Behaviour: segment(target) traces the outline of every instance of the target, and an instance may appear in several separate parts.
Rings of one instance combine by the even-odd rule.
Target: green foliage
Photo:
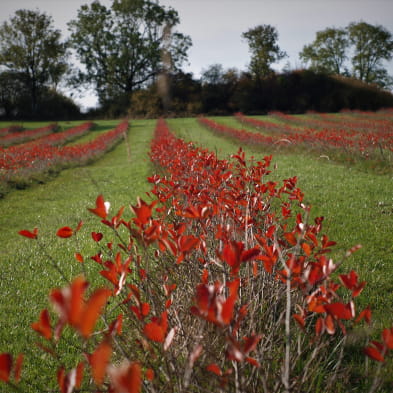
[[[238,111],[249,114],[261,114],[276,110],[294,113],[303,113],[309,110],[321,112],[335,112],[346,109],[374,110],[393,106],[393,95],[387,91],[358,80],[340,75],[328,75],[310,70],[295,71],[279,74],[273,74],[257,82],[250,74],[245,73],[241,74],[235,69],[224,70],[221,65],[213,65],[204,71],[200,80],[193,79],[192,74],[177,72],[169,75],[169,88],[166,93],[167,105],[164,109],[159,82],[144,89],[137,90],[134,94],[129,111],[130,116],[150,118],[165,116],[194,116],[199,114],[222,115],[231,114]]]
[[[392,84],[392,78],[388,76],[386,69],[382,66],[382,61],[392,59],[393,53],[393,38],[391,33],[384,27],[380,25],[372,25],[365,22],[359,22],[357,23],[351,23],[347,28],[350,41],[354,47],[354,56],[352,57],[353,75],[359,79],[368,83],[376,83],[382,86],[387,86]]]
[[[201,83],[202,83],[201,97],[202,105],[202,112],[207,113],[224,114],[233,112],[233,108],[231,106],[231,98],[237,86],[239,76],[239,72],[235,68],[224,70],[221,64],[214,64],[202,71]]]
[[[52,86],[56,86],[67,69],[66,62],[66,44],[61,42],[61,37],[60,30],[54,29],[52,18],[46,14],[38,11],[24,10],[22,9],[17,11],[11,19],[3,23],[0,28],[0,64],[8,72],[5,76],[6,79],[11,79],[13,84],[19,84],[23,86],[21,93],[23,98],[23,89],[28,93],[32,114],[35,115],[38,110],[38,103],[41,93],[45,87]]]
[[[309,110],[324,112],[335,112],[345,109],[375,110],[393,105],[393,97],[391,93],[357,80],[343,76],[329,75],[308,70],[302,70],[276,75],[266,78],[258,84],[253,83],[252,79],[245,74],[241,77],[231,98],[232,107],[249,114],[261,114],[275,110],[294,113],[303,113]]]
[[[310,61],[310,68],[319,72],[331,73],[332,74],[351,76],[367,83],[377,84],[382,87],[390,87],[393,83],[392,77],[388,75],[387,71],[383,64],[383,61],[390,60],[393,55],[393,41],[392,34],[384,27],[380,25],[374,25],[364,22],[352,22],[345,28],[329,28],[317,32],[315,40],[310,45],[305,45],[299,55],[306,63]],[[352,66],[352,71],[348,70],[345,63],[348,58]]]
[[[317,32],[316,39],[311,44],[304,46],[302,51],[299,55],[302,60],[306,62],[310,61],[311,65],[310,68],[317,71],[322,72],[338,74],[342,74],[344,71],[343,67],[347,56],[348,40],[346,31],[344,29],[328,28]]]
[[[178,13],[172,8],[167,9],[150,0],[131,1],[127,0],[115,0],[110,9],[96,1],[88,5],[84,5],[79,9],[77,18],[69,23],[71,34],[70,42],[85,70],[79,72],[74,82],[77,84],[84,83],[94,86],[102,106],[111,106],[113,102],[124,113],[128,108],[132,92],[152,81],[163,69],[162,56],[163,44],[170,54],[172,66],[177,69],[187,57],[187,51],[191,44],[191,40],[188,36],[175,32],[168,34],[179,22]]]
[[[276,63],[287,56],[286,52],[281,50],[277,43],[278,37],[278,33],[276,28],[270,25],[261,25],[250,29],[242,34],[242,38],[246,40],[249,46],[249,49],[251,53],[251,59],[249,67],[250,71],[256,79],[260,79],[269,75],[272,73],[271,64]]]

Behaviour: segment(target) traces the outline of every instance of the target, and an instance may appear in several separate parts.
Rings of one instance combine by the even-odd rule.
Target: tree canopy
[[[170,54],[171,68],[178,69],[187,58],[187,52],[191,44],[191,38],[178,32],[171,32],[179,22],[178,12],[171,8],[167,9],[150,0],[114,0],[109,9],[96,0],[89,5],[84,5],[79,9],[77,18],[69,23],[71,34],[70,42],[84,68],[79,71],[77,82],[87,83],[94,86],[101,104],[115,101],[117,105],[126,108],[129,103],[132,92],[156,78],[164,68],[162,56],[163,51]],[[168,30],[172,33],[168,39]]]
[[[21,92],[26,91],[30,97],[31,109],[33,116],[37,111],[39,98],[47,87],[56,87],[67,68],[66,57],[66,44],[61,41],[61,31],[54,28],[52,18],[46,14],[35,10],[17,10],[14,16],[0,26],[0,65],[3,69],[4,75],[8,80],[7,85],[18,85],[22,87]]]
[[[347,51],[349,44],[346,29],[328,28],[322,31],[317,31],[316,38],[311,44],[304,46],[302,51],[299,56],[302,60],[311,62],[311,69],[322,72],[337,74],[344,74],[344,64],[348,56]]]
[[[388,74],[382,63],[385,60],[391,60],[393,55],[393,39],[392,35],[387,29],[380,25],[372,25],[365,22],[348,24],[348,33],[349,39],[354,48],[354,54],[352,58],[353,76],[368,83],[376,83],[384,86],[392,83],[391,79]]]
[[[330,28],[317,32],[315,40],[310,45],[305,45],[299,55],[301,59],[306,62],[310,62],[310,68],[316,71],[334,74],[342,74],[347,75],[368,83],[373,83],[383,87],[387,87],[393,84],[392,78],[388,74],[386,69],[382,61],[391,60],[393,55],[393,40],[392,35],[387,29],[380,25],[372,25],[365,22],[352,22],[345,29]]]
[[[269,25],[260,25],[250,29],[242,34],[243,39],[247,41],[251,55],[251,59],[249,67],[251,73],[258,79],[265,77],[272,73],[271,65],[279,61],[287,56],[286,52],[281,50],[277,43],[278,37],[278,33],[276,27]]]

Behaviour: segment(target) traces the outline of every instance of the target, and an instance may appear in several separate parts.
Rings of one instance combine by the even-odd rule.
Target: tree
[[[187,51],[191,45],[191,39],[187,36],[171,30],[179,23],[178,13],[172,8],[166,9],[151,0],[114,0],[109,9],[96,0],[89,5],[84,5],[79,9],[77,18],[69,23],[71,34],[70,42],[84,68],[79,72],[77,83],[84,83],[92,85],[96,89],[101,105],[116,102],[125,109],[129,104],[132,92],[152,81],[169,65],[163,65],[162,54],[164,50],[170,54],[172,68],[177,69],[187,57]],[[172,32],[168,40],[168,31]]]
[[[353,76],[368,83],[376,83],[383,86],[391,83],[391,79],[388,75],[386,70],[383,66],[383,60],[392,60],[393,52],[393,40],[392,35],[387,29],[380,25],[372,25],[365,22],[352,22],[347,28],[350,42],[354,47],[354,54],[352,58]]]
[[[65,43],[61,42],[61,35],[60,30],[54,29],[52,18],[46,14],[38,11],[26,10],[18,10],[9,22],[4,22],[0,27],[0,66],[11,75],[16,75],[18,80],[14,83],[21,83],[29,93],[32,113],[34,116],[37,112],[39,99],[42,92],[49,86],[56,87],[67,68],[66,61],[66,47]]]
[[[251,55],[251,59],[249,67],[250,71],[257,80],[267,76],[272,73],[271,64],[276,63],[287,56],[286,52],[281,50],[277,43],[278,35],[276,28],[270,25],[260,25],[251,29],[241,35],[247,41]]]
[[[220,64],[211,64],[207,69],[203,69],[201,73],[201,80],[204,85],[218,85],[224,83],[224,70],[222,65]]]
[[[21,101],[27,96],[26,91],[20,75],[14,72],[10,71],[5,71],[0,73],[0,116],[9,119],[13,118],[19,114],[19,109],[21,105]]]
[[[230,102],[233,94],[238,82],[238,72],[236,69],[232,68],[225,70],[221,64],[213,64],[206,69],[202,70],[201,76],[202,88],[201,94],[202,108],[205,113],[225,114],[233,112],[230,106]]]
[[[311,44],[304,46],[302,52],[299,54],[300,58],[306,62],[312,62],[310,67],[313,71],[335,74],[344,74],[344,64],[347,57],[347,51],[349,43],[346,29],[328,28],[322,31],[317,31],[316,38]]]

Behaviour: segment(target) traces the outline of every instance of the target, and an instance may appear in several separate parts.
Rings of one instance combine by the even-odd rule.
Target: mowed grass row
[[[21,237],[17,232],[22,229],[31,229],[38,227],[41,241],[45,243],[45,252],[51,255],[69,280],[80,272],[81,266],[74,258],[74,252],[81,252],[87,258],[97,252],[90,235],[92,231],[103,230],[98,218],[89,213],[86,207],[94,207],[97,195],[102,193],[111,204],[111,211],[115,214],[122,205],[134,204],[138,195],[143,196],[149,188],[146,178],[150,175],[152,168],[148,157],[155,121],[132,121],[128,134],[129,156],[126,143],[122,142],[98,161],[89,166],[64,170],[53,180],[45,184],[31,187],[25,190],[13,191],[0,201],[0,294],[0,352],[25,353],[26,357],[24,372],[28,380],[37,381],[38,387],[32,384],[32,392],[42,391],[39,382],[43,377],[38,374],[42,372],[44,359],[35,357],[41,352],[33,349],[38,336],[30,329],[30,324],[38,319],[40,310],[48,306],[48,295],[51,288],[65,286],[64,279],[53,266],[53,262],[40,250],[35,241]],[[67,225],[75,228],[81,219],[85,224],[76,242],[71,239],[60,239],[55,236],[56,230],[63,226]],[[99,284],[104,282],[96,272],[99,266],[92,261],[87,261],[85,265],[88,280]],[[5,384],[0,384],[0,391],[7,391]],[[109,124],[100,122],[106,129]],[[124,215],[130,217],[129,209]]]
[[[333,249],[332,257],[335,262],[340,260],[348,249],[360,243],[363,247],[344,263],[341,271],[348,272],[352,269],[357,270],[361,280],[366,280],[368,284],[359,299],[359,307],[366,307],[369,303],[374,311],[376,328],[391,326],[393,322],[392,306],[393,300],[393,175],[379,175],[363,172],[347,166],[333,163],[318,157],[305,154],[280,152],[276,151],[273,156],[271,179],[280,180],[294,176],[298,176],[298,185],[305,194],[305,202],[312,206],[311,217],[324,216],[324,232],[338,244]],[[195,119],[171,119],[169,124],[176,134],[186,140],[191,140],[215,152],[222,158],[237,151],[239,145],[234,141],[216,136],[198,124]],[[272,154],[270,151],[242,146],[248,156],[253,155],[257,158]],[[234,118],[223,118],[217,117],[212,119],[232,126],[239,124]],[[273,170],[275,164],[277,169]]]

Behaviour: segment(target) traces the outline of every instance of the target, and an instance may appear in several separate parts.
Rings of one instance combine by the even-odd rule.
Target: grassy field
[[[64,285],[64,279],[53,266],[55,262],[69,279],[79,272],[79,264],[72,259],[76,249],[85,254],[91,252],[87,234],[94,230],[96,221],[85,207],[93,207],[96,196],[101,193],[111,202],[111,211],[115,212],[123,205],[134,204],[138,195],[143,198],[150,187],[145,178],[154,171],[147,155],[155,124],[154,120],[132,121],[128,137],[130,156],[124,142],[92,165],[62,171],[53,181],[23,190],[13,191],[0,201],[1,214],[0,219],[0,288],[1,292],[0,309],[2,320],[0,327],[0,352],[26,353],[26,374],[38,380],[37,369],[42,360],[29,350],[36,338],[28,326],[36,320],[40,310],[47,306],[47,298],[50,288]],[[287,153],[275,151],[273,163],[277,168],[271,176],[277,180],[297,176],[300,188],[305,192],[305,201],[313,206],[312,217],[325,216],[325,232],[338,243],[333,254],[334,260],[339,260],[351,246],[361,243],[363,248],[346,261],[342,269],[346,272],[354,268],[368,284],[360,298],[360,308],[370,304],[375,311],[375,325],[378,329],[392,325],[393,285],[391,279],[393,272],[393,244],[392,239],[393,217],[393,175],[377,175],[334,163],[304,154]],[[214,151],[221,159],[236,152],[239,146],[227,139],[215,136],[197,123],[196,119],[172,119],[167,122],[178,136]],[[56,238],[55,231],[66,224],[74,228],[81,219],[87,228],[79,239],[79,243],[69,242]],[[17,232],[22,229],[32,229],[38,226],[47,251],[54,259],[44,256],[39,248],[30,241],[19,236]],[[98,128],[88,136],[78,139],[77,144],[93,135],[118,123],[118,121],[98,122]],[[272,153],[245,147],[246,155],[258,157]],[[233,118],[214,118],[214,120],[239,128],[239,123]],[[93,280],[94,275],[86,271],[88,279]],[[31,391],[37,391],[33,385]]]
[[[34,243],[18,235],[18,230],[38,227],[47,252],[53,257],[69,279],[80,272],[78,264],[73,258],[76,246],[82,252],[93,252],[85,246],[91,243],[86,237],[79,238],[80,245],[71,244],[55,237],[56,230],[65,225],[75,227],[81,219],[87,228],[86,235],[96,228],[94,217],[87,211],[87,207],[93,206],[97,195],[101,193],[111,202],[113,212],[123,205],[128,205],[135,202],[136,196],[143,195],[149,188],[146,178],[150,173],[150,163],[147,155],[149,148],[155,121],[133,121],[128,135],[131,157],[128,157],[125,143],[121,144],[94,164],[87,167],[69,169],[64,171],[55,179],[43,185],[39,185],[23,190],[12,192],[0,201],[1,212],[0,221],[0,289],[1,293],[0,312],[2,319],[0,326],[0,352],[10,351],[15,354],[21,352],[26,354],[26,373],[35,380],[41,377],[36,374],[42,359],[35,358],[37,350],[32,353],[30,348],[34,347],[35,335],[29,327],[37,318],[41,309],[46,307],[50,288],[64,285],[64,280],[53,267],[50,259],[44,256]],[[88,278],[93,280],[97,275],[87,273]],[[99,122],[105,128],[113,123]],[[32,392],[40,391],[33,387]],[[1,383],[0,390],[5,388]]]

